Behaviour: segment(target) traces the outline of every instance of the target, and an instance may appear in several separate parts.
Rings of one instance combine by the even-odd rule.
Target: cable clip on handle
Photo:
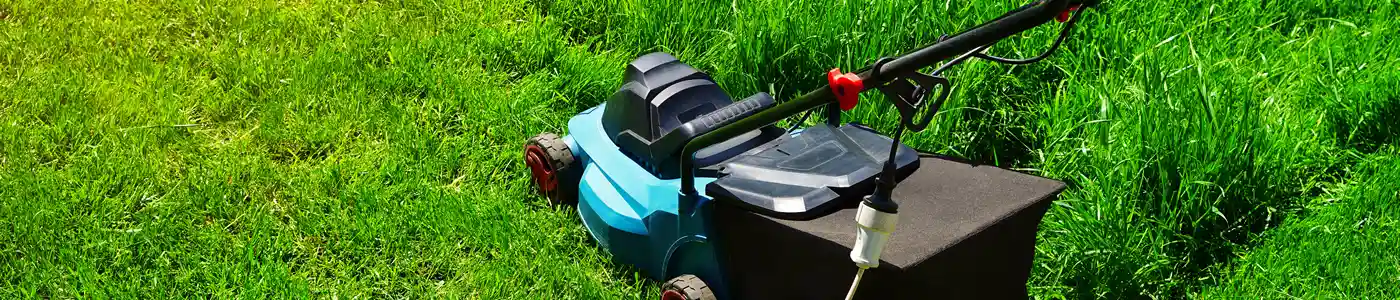
[[[945,77],[916,72],[912,72],[898,77],[877,88],[890,99],[900,113],[902,125],[915,132],[923,131],[930,123],[951,92],[951,82]],[[889,59],[877,60],[874,70],[879,70],[881,65],[889,61]],[[930,99],[933,86],[939,87],[938,94]],[[922,112],[922,116],[918,115]]]

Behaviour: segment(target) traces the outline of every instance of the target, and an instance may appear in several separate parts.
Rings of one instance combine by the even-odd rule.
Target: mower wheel
[[[575,191],[577,186],[576,176],[572,176],[571,169],[574,162],[574,157],[566,142],[555,133],[545,132],[531,138],[524,144],[524,156],[526,164],[530,169],[532,180],[538,192],[548,198],[551,204],[575,205],[577,195]]]
[[[662,289],[661,300],[715,300],[716,298],[712,290],[698,277],[694,275],[683,275],[669,280],[662,285]]]

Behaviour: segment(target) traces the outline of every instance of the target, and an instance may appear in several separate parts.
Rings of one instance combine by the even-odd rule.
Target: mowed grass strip
[[[519,168],[519,142],[543,129],[553,130],[578,108],[572,101],[609,90],[623,58],[582,52],[520,2],[403,3],[213,2],[110,3],[56,2],[0,3],[5,16],[0,22],[0,87],[0,220],[0,297],[9,298],[331,298],[636,298],[646,293],[634,274],[608,263],[569,211],[547,209],[529,190]]]

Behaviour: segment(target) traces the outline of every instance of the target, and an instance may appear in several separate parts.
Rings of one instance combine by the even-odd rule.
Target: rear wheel
[[[577,197],[576,190],[577,184],[575,176],[571,176],[574,157],[566,142],[556,134],[545,132],[531,138],[524,144],[524,156],[526,164],[530,168],[532,182],[539,193],[547,198],[553,205],[574,205]]]
[[[694,275],[682,275],[667,281],[662,286],[661,300],[716,300],[713,292],[701,279]]]

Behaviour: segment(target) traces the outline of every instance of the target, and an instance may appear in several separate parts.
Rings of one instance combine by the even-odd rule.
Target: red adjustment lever
[[[838,67],[829,71],[828,75],[829,85],[838,101],[840,109],[844,111],[852,109],[858,104],[859,94],[864,88],[862,79],[853,73],[842,73]]]
[[[1056,21],[1063,23],[1063,22],[1067,22],[1070,18],[1072,13],[1080,9],[1081,5],[1080,4],[1076,4],[1069,7],[1063,11],[1056,17]]]

